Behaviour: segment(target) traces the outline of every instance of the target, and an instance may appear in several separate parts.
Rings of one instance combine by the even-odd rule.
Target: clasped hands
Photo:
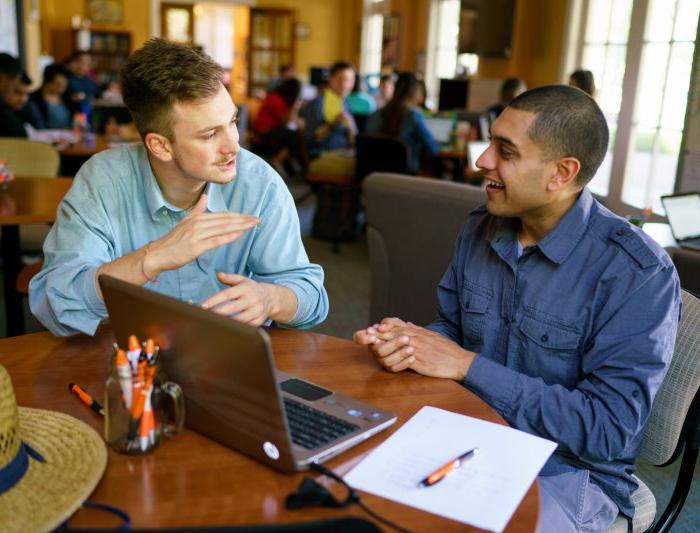
[[[356,343],[367,346],[381,366],[392,372],[399,372],[410,368],[416,372],[428,376],[453,379],[460,382],[464,379],[476,354],[465,349],[443,335],[397,318],[386,318],[380,323],[354,333],[353,339]]]

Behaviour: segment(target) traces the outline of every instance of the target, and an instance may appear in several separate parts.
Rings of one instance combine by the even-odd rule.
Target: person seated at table
[[[61,65],[53,64],[44,67],[42,86],[31,95],[29,104],[37,118],[36,127],[40,129],[70,129],[72,125],[72,119],[70,111],[64,102],[64,96],[67,90],[69,73]]]
[[[515,77],[504,79],[500,89],[500,98],[499,103],[488,108],[487,113],[488,113],[490,122],[493,122],[501,113],[510,102],[516,97],[527,90],[527,86],[523,80]]]
[[[28,124],[32,127],[37,128],[39,119],[36,115],[35,111],[29,103],[30,93],[30,88],[32,84],[31,78],[24,72],[22,72],[19,83],[15,87],[14,91],[8,96],[7,104],[12,108],[23,123]]]
[[[331,67],[325,89],[314,99],[306,104],[301,112],[305,124],[304,137],[309,157],[313,160],[309,166],[309,172],[327,174],[354,175],[354,158],[341,152],[353,146],[357,128],[346,101],[355,83],[355,68],[349,63],[340,60]]]
[[[18,60],[12,56],[6,53],[0,53],[0,137],[15,137],[26,138],[27,134],[22,119],[10,105],[17,86],[21,83],[22,69]]]
[[[353,116],[360,115],[368,115],[372,113],[376,110],[376,103],[374,99],[366,90],[366,84],[362,76],[356,76],[355,83],[351,92],[346,99],[348,107]]]
[[[609,135],[605,117],[595,101],[582,91],[563,85],[552,85],[525,92],[511,102],[492,125],[490,145],[476,163],[486,171],[487,204],[470,213],[456,241],[453,258],[437,288],[438,304],[436,320],[424,328],[392,317],[354,334],[356,342],[367,345],[383,367],[394,372],[410,369],[423,375],[453,379],[480,397],[515,428],[557,442],[558,448],[540,472],[541,506],[540,523],[544,531],[605,531],[620,513],[629,518],[634,510],[630,497],[637,485],[632,475],[653,400],[671,360],[680,312],[680,287],[677,273],[667,253],[647,235],[601,205],[586,186],[605,157]]]
[[[107,274],[198,305],[241,322],[257,326],[273,322],[290,327],[311,327],[327,316],[328,303],[321,267],[310,263],[302,243],[296,209],[286,185],[265,161],[240,147],[236,125],[237,109],[221,81],[223,69],[206,55],[187,46],[155,38],[130,55],[121,70],[124,100],[142,137],[142,142],[98,153],[82,166],[58,210],[57,219],[44,244],[44,268],[31,281],[29,295],[31,311],[53,334],[66,335],[82,332],[92,335],[107,313],[97,282],[99,274]]]
[[[92,58],[89,52],[85,51],[76,51],[69,58],[64,61],[63,66],[67,69],[68,75],[68,86],[65,95],[65,102],[72,114],[79,113],[91,114],[93,100],[100,96],[101,90],[99,86],[92,77]]]
[[[301,82],[296,78],[291,78],[283,81],[273,90],[266,95],[257,114],[253,128],[257,138],[252,145],[257,148],[256,152],[267,158],[274,168],[282,175],[286,174],[285,163],[295,161],[294,165],[299,166],[299,131],[303,123],[298,114],[301,103],[300,95],[301,91]]]
[[[368,118],[367,129],[367,134],[378,134],[398,139],[406,145],[408,152],[407,171],[414,175],[420,168],[421,154],[425,153],[432,157],[438,154],[440,149],[439,145],[425,125],[425,120],[421,111],[416,105],[420,87],[417,78],[412,73],[401,73],[398,77],[391,100],[381,109],[377,111]]]
[[[397,78],[397,75],[393,72],[382,74],[380,77],[379,84],[374,97],[376,105],[376,109],[382,109],[392,98],[395,90],[395,86]]]
[[[584,70],[580,69],[573,72],[570,76],[568,83],[568,85],[581,89],[592,97],[595,97],[595,85],[593,73],[589,70]]]

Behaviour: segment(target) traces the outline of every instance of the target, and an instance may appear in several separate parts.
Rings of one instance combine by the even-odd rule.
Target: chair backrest
[[[371,135],[361,134],[356,137],[356,179],[359,184],[368,175],[373,172],[389,172],[403,174],[407,173],[408,151],[406,145],[398,139],[379,135]]]
[[[673,357],[667,374],[655,398],[643,440],[640,458],[656,465],[662,465],[674,457],[691,405],[698,394],[700,383],[700,300],[686,291],[682,291],[682,316],[678,329]],[[695,401],[695,413],[689,413],[696,418],[693,425],[697,425],[698,411],[698,401]]]
[[[696,296],[700,297],[700,252],[676,247],[666,248],[677,270],[680,280],[682,288],[692,293]]]
[[[23,177],[57,177],[60,163],[60,154],[51,144],[20,138],[0,138],[0,159],[5,160],[10,168],[18,178]]]
[[[486,195],[482,189],[464,184],[401,175],[376,173],[367,177],[363,189],[368,225],[367,230],[370,258],[371,282],[370,324],[389,316],[398,316],[419,324],[425,324],[435,319],[437,308],[436,290],[439,281],[449,265],[457,235],[469,212],[486,201]]]

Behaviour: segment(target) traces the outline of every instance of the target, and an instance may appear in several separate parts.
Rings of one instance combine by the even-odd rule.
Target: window
[[[611,132],[609,152],[590,186],[593,192],[606,196],[609,204],[615,211],[633,213],[650,206],[657,213],[663,213],[660,196],[674,191],[692,68],[700,0],[584,0],[578,3],[578,16],[572,16],[572,25],[581,24],[581,35],[577,65],[569,66],[591,70],[598,86],[597,100],[606,116]]]
[[[365,0],[362,31],[360,65],[360,72],[364,75],[378,75],[381,69],[382,57],[383,31],[384,19],[383,15],[385,7],[383,1],[371,0]]]
[[[430,7],[428,47],[425,78],[429,101],[436,102],[440,78],[454,78],[457,65],[459,24],[460,16],[460,0],[433,0]]]

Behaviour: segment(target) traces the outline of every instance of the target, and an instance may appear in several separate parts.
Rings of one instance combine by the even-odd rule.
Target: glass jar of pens
[[[127,350],[123,350],[116,345],[110,374],[105,387],[105,439],[108,445],[119,452],[130,453],[145,453],[157,447],[161,442],[163,435],[171,435],[180,431],[184,425],[185,415],[184,397],[178,385],[165,379],[159,360],[159,349],[152,339],[147,339],[142,345],[134,335],[129,337]]]

